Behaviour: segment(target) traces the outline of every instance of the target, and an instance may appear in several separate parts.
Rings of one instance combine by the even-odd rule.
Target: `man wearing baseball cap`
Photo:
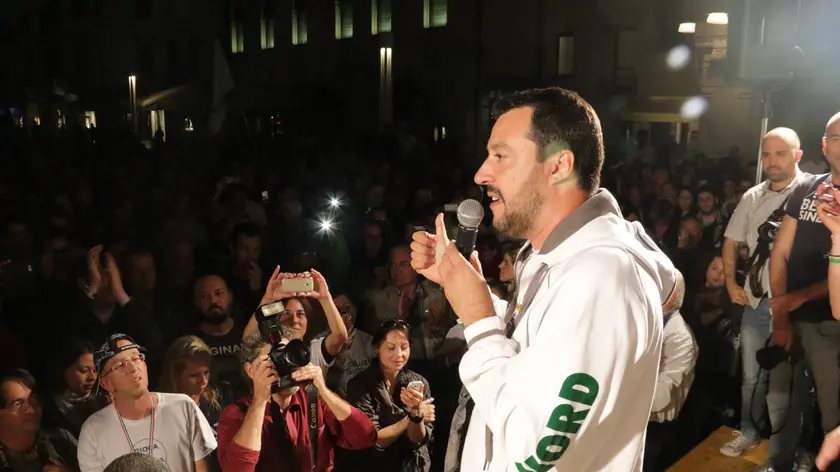
[[[115,459],[128,453],[141,453],[150,455],[165,462],[171,470],[204,472],[209,470],[208,456],[215,450],[217,444],[212,429],[194,402],[186,395],[149,392],[147,367],[145,363],[145,350],[126,334],[113,334],[94,354],[94,362],[99,374],[100,386],[114,398],[112,404],[89,417],[82,427],[79,439],[78,456],[81,472],[101,472]]]

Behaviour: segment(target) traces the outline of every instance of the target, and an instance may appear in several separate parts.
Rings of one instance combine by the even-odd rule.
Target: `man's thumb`
[[[446,243],[448,240],[448,236],[446,230],[444,219],[444,214],[440,213],[436,218],[435,223],[436,230],[435,235],[435,240],[438,244],[442,243]]]
[[[470,263],[473,267],[479,274],[483,274],[483,270],[482,269],[480,260],[479,255],[477,251],[473,251],[469,259]]]

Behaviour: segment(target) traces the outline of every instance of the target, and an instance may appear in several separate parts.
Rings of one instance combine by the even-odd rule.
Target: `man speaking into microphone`
[[[510,471],[641,472],[645,433],[656,384],[662,341],[662,306],[674,290],[675,269],[644,232],[624,221],[613,196],[598,185],[605,152],[600,122],[591,106],[575,93],[557,88],[522,91],[500,99],[494,106],[495,123],[487,146],[488,156],[475,176],[475,182],[487,188],[495,228],[508,236],[528,240],[515,262],[515,294],[510,306],[492,296],[482,275],[476,253],[467,261],[446,236],[442,216],[438,216],[435,235],[423,232],[413,234],[412,265],[419,273],[442,286],[451,305],[464,327],[468,349],[459,366],[464,388],[455,417],[447,453],[447,471]]]

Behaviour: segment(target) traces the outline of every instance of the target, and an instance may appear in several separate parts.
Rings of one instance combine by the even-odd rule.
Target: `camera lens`
[[[299,340],[294,340],[289,342],[284,350],[286,363],[293,368],[298,368],[306,365],[309,363],[310,353],[308,346]]]

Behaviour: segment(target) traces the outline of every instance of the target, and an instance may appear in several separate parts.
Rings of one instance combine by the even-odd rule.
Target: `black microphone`
[[[459,223],[455,240],[456,246],[461,254],[468,260],[475,248],[476,241],[479,227],[484,215],[484,210],[481,203],[473,199],[466,199],[458,206],[457,213],[457,218]]]

